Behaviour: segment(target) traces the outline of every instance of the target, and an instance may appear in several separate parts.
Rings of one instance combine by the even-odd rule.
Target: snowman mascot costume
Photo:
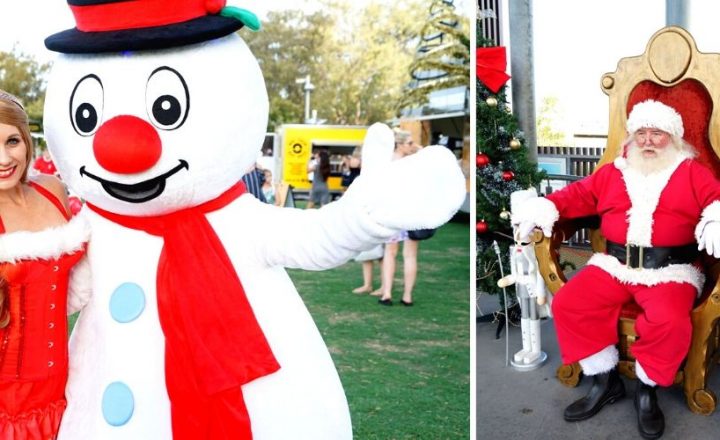
[[[70,371],[67,389],[68,404],[59,435],[60,440],[275,439],[350,439],[353,433],[344,391],[325,344],[283,267],[319,270],[334,267],[394,235],[398,230],[440,226],[454,214],[464,199],[464,179],[452,153],[441,147],[428,147],[417,155],[389,164],[382,176],[371,179],[361,176],[339,201],[321,209],[304,211],[263,204],[246,192],[240,178],[255,162],[267,126],[268,100],[259,65],[237,32],[241,27],[258,28],[260,23],[251,12],[225,5],[225,0],[68,0],[77,27],[48,37],[46,47],[59,53],[49,79],[45,110],[45,129],[50,150],[67,185],[87,202],[81,213],[90,224],[91,236],[86,259],[74,274],[70,308],[81,312],[70,341]]]

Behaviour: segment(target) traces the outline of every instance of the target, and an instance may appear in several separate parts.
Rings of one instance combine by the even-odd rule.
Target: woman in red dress
[[[55,438],[66,403],[64,393],[68,369],[67,342],[67,292],[70,270],[83,255],[87,235],[80,219],[71,220],[64,186],[56,177],[42,174],[30,181],[27,176],[32,157],[32,145],[27,116],[19,100],[6,92],[0,91],[0,440],[46,440]]]

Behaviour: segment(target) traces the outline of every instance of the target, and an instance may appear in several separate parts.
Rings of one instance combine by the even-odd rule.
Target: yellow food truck
[[[356,147],[361,147],[367,130],[366,126],[345,126],[294,124],[288,124],[280,126],[274,141],[275,146],[274,151],[276,167],[280,183],[291,185],[295,194],[301,194],[308,193],[312,185],[308,174],[307,167],[313,152],[322,149],[328,151],[330,157],[331,173],[328,183],[328,187],[334,196],[341,194],[344,189],[341,185],[342,161],[344,156],[353,154]]]

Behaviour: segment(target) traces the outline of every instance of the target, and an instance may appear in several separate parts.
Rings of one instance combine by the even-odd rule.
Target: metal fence
[[[604,151],[604,148],[594,147],[580,147],[538,146],[537,156],[539,161],[544,158],[559,159],[565,159],[565,168],[568,174],[548,174],[546,185],[543,189],[543,193],[547,194],[553,190],[566,185],[567,183],[578,180],[591,174],[594,170]],[[568,246],[581,247],[590,247],[590,238],[588,229],[581,229],[567,241]]]

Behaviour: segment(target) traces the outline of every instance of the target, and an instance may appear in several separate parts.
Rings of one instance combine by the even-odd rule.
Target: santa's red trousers
[[[689,348],[692,332],[690,315],[697,291],[690,283],[663,283],[653,286],[623,284],[599,267],[589,265],[573,277],[557,294],[552,303],[555,325],[563,363],[570,364],[586,358],[618,342],[618,321],[622,305],[633,299],[644,311],[636,318],[635,329],[639,337],[632,346],[631,351],[650,379],[662,386],[672,385],[676,373]]]

